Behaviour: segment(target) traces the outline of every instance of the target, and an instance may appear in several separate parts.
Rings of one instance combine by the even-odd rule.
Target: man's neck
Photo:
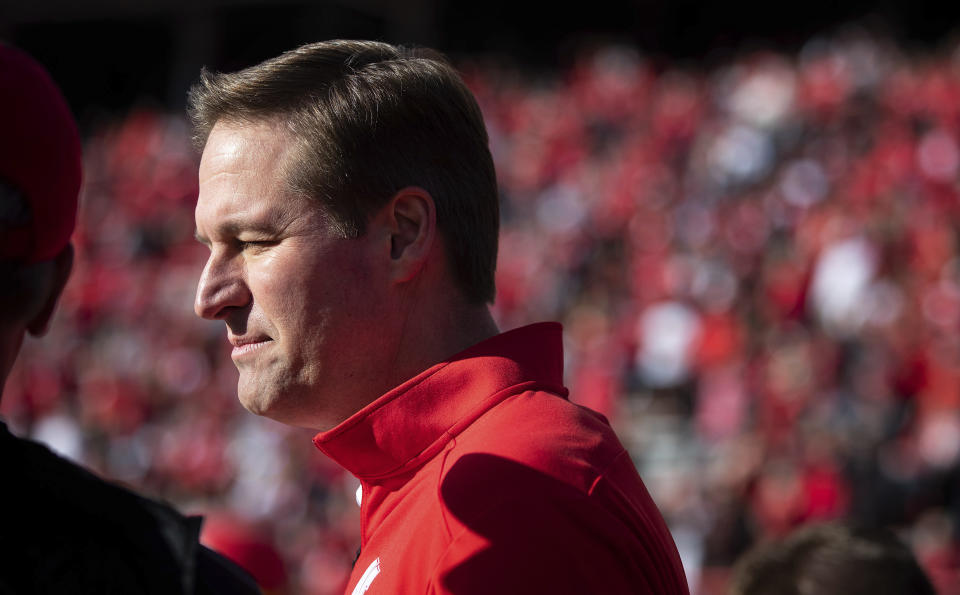
[[[487,306],[482,305],[473,307],[470,311],[465,313],[457,319],[457,326],[452,326],[457,332],[452,333],[446,346],[443,350],[446,354],[439,361],[447,358],[491,337],[496,335],[500,332]]]
[[[397,366],[398,375],[396,385],[401,383],[425,369],[499,333],[499,329],[486,305],[457,304],[435,311],[432,317],[426,317],[416,321],[410,320],[398,351]]]

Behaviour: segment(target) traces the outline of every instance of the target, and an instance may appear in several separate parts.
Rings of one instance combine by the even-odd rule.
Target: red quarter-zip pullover
[[[628,593],[687,594],[687,586],[675,544],[628,456],[603,415],[569,402],[562,381],[561,325],[543,322],[498,335],[432,367],[384,395],[336,427],[313,438],[317,447],[362,480],[361,551],[346,591],[349,595],[370,594],[624,594]]]

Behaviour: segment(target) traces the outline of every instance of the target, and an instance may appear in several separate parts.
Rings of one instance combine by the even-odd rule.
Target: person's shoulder
[[[196,572],[195,591],[196,595],[218,595],[224,593],[229,593],[233,595],[252,595],[261,593],[259,586],[247,572],[217,552],[201,545],[196,556]]]
[[[618,507],[610,501],[598,498],[566,481],[525,464],[489,453],[473,452],[459,457],[442,480],[439,493],[451,539],[432,577],[431,593],[526,593],[530,592],[571,593],[683,593],[682,570],[670,560],[672,543],[662,527],[644,526]]]
[[[162,593],[189,593],[204,582],[203,573],[224,568],[243,576],[242,572],[214,554],[206,555],[198,542],[201,518],[184,516],[168,504],[142,496],[120,485],[107,481],[55,453],[41,443],[14,436],[0,423],[0,462],[6,486],[0,492],[0,502],[6,518],[0,533],[0,558],[3,562],[0,587],[20,593],[87,592]],[[238,588],[228,592],[259,593],[255,585],[250,590],[242,580],[225,583]],[[215,576],[228,576],[224,570]]]
[[[547,391],[529,390],[512,396],[490,409],[457,437],[452,460],[477,452],[489,454],[524,465],[558,479],[585,492],[625,450],[607,421],[601,414],[573,403],[561,396]]]
[[[0,434],[0,460],[5,478],[10,488],[0,492],[0,501],[6,507],[19,507],[42,514],[32,521],[37,526],[56,523],[61,525],[66,517],[78,523],[85,521],[100,521],[127,526],[139,520],[149,520],[159,511],[166,513],[169,507],[142,497],[127,488],[103,479],[81,466],[57,454],[44,444],[15,436],[2,426]],[[170,509],[171,517],[180,516]],[[117,518],[125,519],[118,523]]]
[[[554,514],[568,517],[606,515],[609,504],[605,497],[595,498],[592,493],[609,469],[619,467],[619,461],[628,455],[603,417],[550,392],[533,390],[512,396],[492,408],[454,438],[452,447],[445,453],[440,480],[440,495],[446,511],[459,519],[473,518],[491,511],[521,511],[531,507],[539,515]]]

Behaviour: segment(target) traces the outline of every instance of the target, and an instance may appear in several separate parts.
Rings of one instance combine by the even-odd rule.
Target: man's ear
[[[390,254],[393,277],[396,282],[405,282],[414,278],[422,269],[433,247],[437,233],[435,204],[431,194],[422,188],[412,186],[401,189],[390,200],[387,210],[388,223],[391,234]]]
[[[72,270],[74,251],[72,244],[68,244],[54,259],[51,282],[47,286],[47,290],[43,298],[43,305],[37,313],[29,322],[27,329],[32,336],[41,336],[46,333],[57,304]]]

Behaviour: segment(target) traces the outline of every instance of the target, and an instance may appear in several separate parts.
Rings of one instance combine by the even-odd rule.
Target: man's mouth
[[[249,355],[259,350],[272,341],[270,337],[258,337],[254,338],[238,337],[230,337],[230,341],[233,346],[231,357],[235,359]]]

